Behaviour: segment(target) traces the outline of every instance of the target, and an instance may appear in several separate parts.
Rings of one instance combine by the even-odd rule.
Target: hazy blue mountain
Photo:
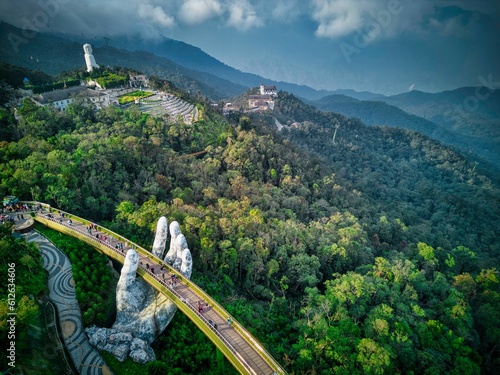
[[[348,117],[359,117],[366,125],[385,125],[393,127],[398,127],[417,131],[430,136],[436,131],[437,126],[432,122],[417,116],[409,114],[399,108],[380,101],[363,101],[344,95],[329,95],[311,103],[321,110],[330,111],[340,113]]]
[[[356,117],[369,125],[384,125],[403,128],[417,131],[449,145],[479,156],[500,168],[500,104],[498,91],[493,92],[488,99],[481,102],[476,111],[472,112],[457,109],[457,105],[462,105],[466,99],[472,101],[471,97],[475,92],[475,88],[462,88],[456,90],[435,94],[414,91],[390,97],[380,97],[375,101],[363,101],[343,95],[331,95],[310,103],[323,110],[337,112],[349,117]]]
[[[482,139],[491,143],[489,148],[498,150],[500,146],[500,91],[487,88],[466,87],[438,93],[411,92],[379,99],[398,107],[409,113],[428,119],[456,134],[475,139]],[[487,83],[489,77],[484,77]]]
[[[380,100],[385,97],[383,94],[374,93],[367,91],[357,91],[350,89],[338,89],[333,91],[334,95],[341,96],[345,96],[359,100]],[[324,97],[320,99],[317,101],[319,102],[322,100],[328,97]]]
[[[164,57],[159,57],[150,52],[138,51],[134,52],[103,45],[93,48],[94,55],[101,66],[120,66],[135,69],[148,74],[153,74],[170,81],[189,92],[199,92],[206,96],[216,100],[237,95],[244,92],[247,88],[210,74],[188,69]],[[40,33],[23,43],[19,44],[17,52],[13,47],[9,39],[8,34],[23,35],[21,30],[3,22],[0,22],[0,61],[55,75],[64,71],[84,67],[84,58],[82,43],[73,41],[54,35]]]
[[[83,55],[81,45],[88,42],[92,44],[98,61],[105,62],[111,65],[118,64],[106,58],[114,50],[125,50],[131,52],[145,52],[167,60],[159,60],[153,63],[155,69],[135,64],[130,65],[133,58],[120,65],[141,70],[151,74],[152,71],[184,88],[189,90],[189,86],[183,86],[171,76],[159,73],[160,66],[202,83],[213,85],[217,93],[212,90],[203,89],[204,94],[214,99],[229,98],[240,94],[249,88],[257,86],[261,83],[268,85],[276,85],[279,90],[290,92],[299,97],[311,100],[315,100],[330,94],[343,94],[362,100],[382,99],[383,95],[365,91],[357,91],[349,89],[339,89],[334,91],[316,90],[308,86],[267,79],[256,74],[246,73],[225,64],[206,53],[199,48],[186,43],[165,37],[160,41],[145,41],[141,38],[129,38],[125,37],[109,39],[97,38],[90,40],[84,36],[78,36],[66,34],[54,34],[40,33],[27,44],[20,44],[19,53],[15,53],[6,36],[1,38],[0,47],[5,53],[2,57],[3,61],[28,67],[32,69],[39,69],[42,65],[45,72],[52,74],[57,74],[63,70],[72,69],[82,65]],[[10,32],[21,35],[21,30],[5,23],[0,23],[0,36],[5,36]],[[63,55],[66,57],[53,62],[51,57]],[[154,58],[150,55],[146,55],[149,62]],[[120,52],[121,56],[125,57],[126,53]],[[55,52],[47,55],[47,51]]]
[[[483,77],[485,84],[489,84],[492,88],[484,87],[464,87],[449,91],[445,91],[437,93],[429,93],[418,91],[413,91],[396,95],[379,98],[381,100],[396,106],[407,111],[436,122],[445,124],[449,122],[450,116],[457,113],[463,115],[467,114],[474,117],[485,119],[500,119],[500,90],[493,89],[496,84],[487,77]]]
[[[279,90],[290,92],[297,96],[312,100],[318,99],[334,92],[325,90],[317,90],[305,85],[300,85],[279,81],[271,80],[255,74],[243,72],[225,64],[196,47],[181,41],[176,40],[165,37],[160,41],[145,41],[141,38],[130,38],[124,37],[111,39],[107,41],[101,38],[93,41],[87,41],[83,38],[67,35],[58,35],[59,37],[68,38],[71,40],[77,40],[82,43],[89,42],[99,46],[106,44],[118,48],[125,49],[131,51],[145,51],[150,52],[158,56],[167,58],[185,68],[192,70],[210,74],[238,85],[247,88],[255,87],[263,83],[267,85],[276,85]],[[372,98],[378,94],[367,93],[359,93],[365,99]],[[346,90],[350,94],[355,94],[354,90]]]
[[[448,28],[447,32],[442,31],[438,39],[431,33],[402,33],[395,38],[377,39],[348,58],[344,57],[337,44],[343,42],[355,46],[355,35],[345,36],[332,45],[331,41],[310,39],[311,48],[297,42],[301,37],[301,32],[293,32],[276,24],[264,41],[263,35],[257,40],[247,40],[237,47],[246,63],[238,65],[239,69],[255,73],[248,75],[238,70],[228,71],[226,65],[206,54],[198,48],[166,38],[157,44],[124,38],[121,46],[119,40],[112,39],[109,44],[129,49],[128,44],[135,49],[143,49],[171,59],[181,65],[213,74],[248,87],[255,86],[255,75],[270,78],[269,83],[274,85],[276,81],[293,82],[311,87],[328,89],[343,88],[392,94],[406,91],[413,86],[424,91],[435,92],[478,83],[476,75],[493,73],[498,79],[498,67],[496,62],[500,56],[500,48],[498,34],[498,23],[488,15],[462,9],[455,6],[436,6],[432,17],[424,20],[428,29]],[[308,99],[320,99],[314,92],[298,91],[304,89],[283,84],[283,90]],[[361,100],[373,100],[375,97],[361,96],[339,90],[331,93],[348,95]],[[220,38],[219,44],[224,45],[228,41],[227,48],[234,48],[235,40],[230,36]],[[287,61],[274,59],[285,51],[294,51]],[[401,16],[409,16],[411,6],[404,5]],[[466,36],[459,34],[459,30],[466,30]],[[305,19],[297,22],[306,24]],[[331,57],[325,59],[325,53]]]

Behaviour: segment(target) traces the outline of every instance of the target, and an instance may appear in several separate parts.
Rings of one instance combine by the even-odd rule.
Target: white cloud
[[[393,37],[399,35],[403,32],[420,33],[427,33],[429,27],[435,32],[445,35],[455,34],[460,35],[467,33],[467,29],[470,25],[464,23],[460,16],[443,20],[433,18],[438,8],[453,6],[472,11],[480,11],[490,9],[490,12],[495,13],[493,2],[488,0],[472,2],[468,0],[421,0],[417,1],[403,0],[312,0],[311,17],[318,24],[315,34],[319,37],[337,39],[355,33],[363,34],[365,40],[370,41],[377,39]],[[496,6],[496,12],[500,12],[500,6]]]
[[[290,23],[297,19],[302,13],[301,7],[297,0],[276,0],[274,9],[272,10],[272,14],[273,18],[281,22]]]
[[[428,32],[446,36],[449,36],[466,39],[477,34],[474,32],[479,26],[481,21],[478,13],[473,13],[471,14],[463,14],[443,16],[433,15],[426,20],[426,28]]]
[[[313,7],[312,18],[319,23],[315,34],[320,37],[338,38],[349,34],[358,30],[363,26],[365,18],[369,11],[374,9],[379,1],[369,0],[313,0]]]
[[[140,3],[138,9],[138,13],[139,17],[146,21],[147,21],[155,26],[171,28],[175,25],[175,21],[173,17],[165,13],[162,7],[158,6],[154,6],[150,4],[146,4]]]
[[[433,17],[428,20],[427,26],[434,31],[436,31],[441,34],[450,35],[459,34],[461,30],[462,22],[462,17],[458,16],[459,17],[455,17],[443,20],[439,20]]]
[[[250,28],[263,26],[263,22],[252,5],[246,0],[238,0],[228,4],[229,17],[227,21],[227,26],[234,27],[242,31],[250,29]]]
[[[179,11],[179,16],[181,20],[188,24],[197,24],[201,23],[222,13],[222,8],[220,2],[216,0],[186,0],[182,5]]]
[[[294,0],[138,0],[127,2],[120,0],[99,0],[71,1],[53,0],[60,5],[54,15],[49,17],[51,31],[57,31],[94,36],[142,35],[146,39],[155,39],[162,35],[170,35],[177,30],[190,31],[190,26],[204,24],[208,33],[223,26],[244,30],[265,26],[274,27],[281,22],[284,29],[299,27],[308,31],[311,21],[315,22],[315,36],[324,39],[355,38],[358,32],[363,34],[364,41],[386,38],[398,37],[403,33],[444,36],[475,34],[470,31],[477,23],[475,19],[451,12],[444,15],[437,10],[443,7],[454,6],[470,11],[477,11],[487,15],[498,21],[500,17],[500,3],[496,0]],[[40,4],[45,4],[49,0],[0,0],[0,19],[21,27],[24,19],[30,20],[37,14],[44,11]],[[399,3],[402,9],[400,13],[392,16],[390,21],[378,30],[372,27],[375,19],[373,15],[387,10],[391,3]]]

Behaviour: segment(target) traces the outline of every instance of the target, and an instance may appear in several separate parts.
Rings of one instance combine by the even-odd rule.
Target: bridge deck
[[[72,215],[51,208],[51,213],[43,211],[37,213],[35,220],[64,233],[74,236],[85,241],[123,264],[124,258],[128,250],[133,248],[137,250],[139,257],[138,275],[142,276],[145,281],[172,300],[221,350],[240,373],[245,374],[264,375],[287,374],[262,346],[231,316],[219,305],[191,281],[186,279],[177,271],[146,250],[132,243],[126,239],[98,225],[98,231],[94,230],[89,233],[88,226],[90,222]],[[177,276],[175,286],[171,287],[172,275]],[[204,307],[204,311],[199,313],[199,303]],[[123,250],[116,247],[119,242],[123,245]],[[231,325],[227,321],[227,317],[231,317]],[[186,307],[194,313],[187,312]],[[72,224],[68,224],[71,217]],[[214,328],[216,323],[218,329]]]

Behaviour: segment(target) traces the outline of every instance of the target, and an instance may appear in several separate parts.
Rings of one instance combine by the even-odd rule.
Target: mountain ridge
[[[308,86],[269,79],[255,74],[241,71],[226,64],[208,54],[198,47],[184,42],[163,36],[164,39],[160,42],[145,42],[139,38],[114,38],[109,44],[128,51],[141,50],[152,53],[160,57],[164,57],[186,68],[210,74],[247,88],[255,87],[261,83],[268,85],[276,85],[282,90],[294,93],[295,95],[309,99],[316,99],[333,92],[326,90],[318,90]],[[54,34],[70,40],[75,38],[74,36],[59,34]],[[81,42],[85,42],[85,38],[79,38]],[[98,44],[104,43],[99,40]]]
[[[218,87],[216,92],[205,87],[197,88],[205,95],[215,100],[226,99],[239,95],[249,88],[257,86],[263,82],[269,85],[273,84],[298,96],[312,99],[319,98],[330,92],[323,90],[318,91],[307,86],[278,81],[274,81],[249,73],[244,73],[221,62],[207,54],[199,48],[180,41],[170,40],[170,45],[184,46],[189,52],[198,51],[197,56],[203,57],[203,63],[199,64],[191,63],[197,59],[179,58],[180,54],[174,55],[175,60],[167,57],[165,53],[158,55],[145,45],[136,45],[138,50],[125,49],[106,45],[102,42],[93,45],[94,55],[99,64],[116,65],[119,61],[113,62],[109,55],[111,50],[122,56],[130,56],[132,61],[137,53],[148,54],[149,59],[154,65],[156,69],[146,66],[140,66],[138,61],[134,64],[128,63],[127,67],[143,71],[148,74],[159,74],[158,67],[177,73],[168,75],[164,73],[159,76],[169,80],[188,91],[192,91],[187,85],[183,85],[177,74],[180,73],[189,79],[202,83],[209,81]],[[50,74],[54,74],[84,66],[84,59],[81,45],[76,41],[88,43],[88,39],[70,35],[50,33],[38,33],[28,41],[27,45],[20,44],[17,53],[13,48],[8,38],[8,34],[22,35],[22,30],[0,20],[0,50],[4,52],[1,57],[2,61],[34,70],[40,70]],[[46,61],[55,55],[65,56],[66,58],[48,62]],[[128,44],[123,42],[119,46]],[[123,66],[123,61],[119,62]],[[183,66],[180,62],[188,66]]]
[[[469,97],[471,92],[475,92],[475,88],[460,88],[436,94],[417,91],[371,100],[360,100],[342,95],[331,95],[310,103],[322,110],[337,112],[349,117],[357,117],[368,125],[384,125],[403,128],[417,131],[446,144],[457,148],[464,152],[474,154],[494,165],[498,170],[500,167],[500,136],[495,115],[496,107],[491,103],[497,103],[496,94],[491,97],[492,102],[484,103],[484,109],[476,114],[469,113],[466,117],[462,118],[460,113],[455,114],[457,102],[460,103],[459,98]]]
[[[107,46],[94,47],[94,54],[98,64],[114,66],[119,65],[141,71],[147,74],[153,74],[170,81],[189,92],[199,92],[215,100],[242,93],[246,88],[215,76],[187,69],[166,58],[155,56],[152,52],[140,51],[128,51]],[[56,75],[65,71],[85,67],[82,44],[45,33],[39,33],[28,41],[27,45],[21,45],[17,52],[13,48],[7,36],[11,33],[22,35],[21,30],[4,22],[0,22],[0,49],[2,53],[1,60],[11,64],[28,68],[34,70],[39,70],[52,75]]]

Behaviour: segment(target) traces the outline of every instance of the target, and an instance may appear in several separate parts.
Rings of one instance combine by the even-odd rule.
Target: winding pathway
[[[110,375],[113,373],[100,356],[96,350],[91,347],[83,329],[80,309],[76,300],[74,282],[72,275],[71,266],[70,262],[66,255],[51,243],[48,239],[36,232],[32,231],[25,235],[29,242],[36,242],[39,246],[40,251],[43,259],[43,266],[49,273],[48,284],[50,293],[49,298],[57,308],[63,340],[68,351],[79,374],[84,375]]]

